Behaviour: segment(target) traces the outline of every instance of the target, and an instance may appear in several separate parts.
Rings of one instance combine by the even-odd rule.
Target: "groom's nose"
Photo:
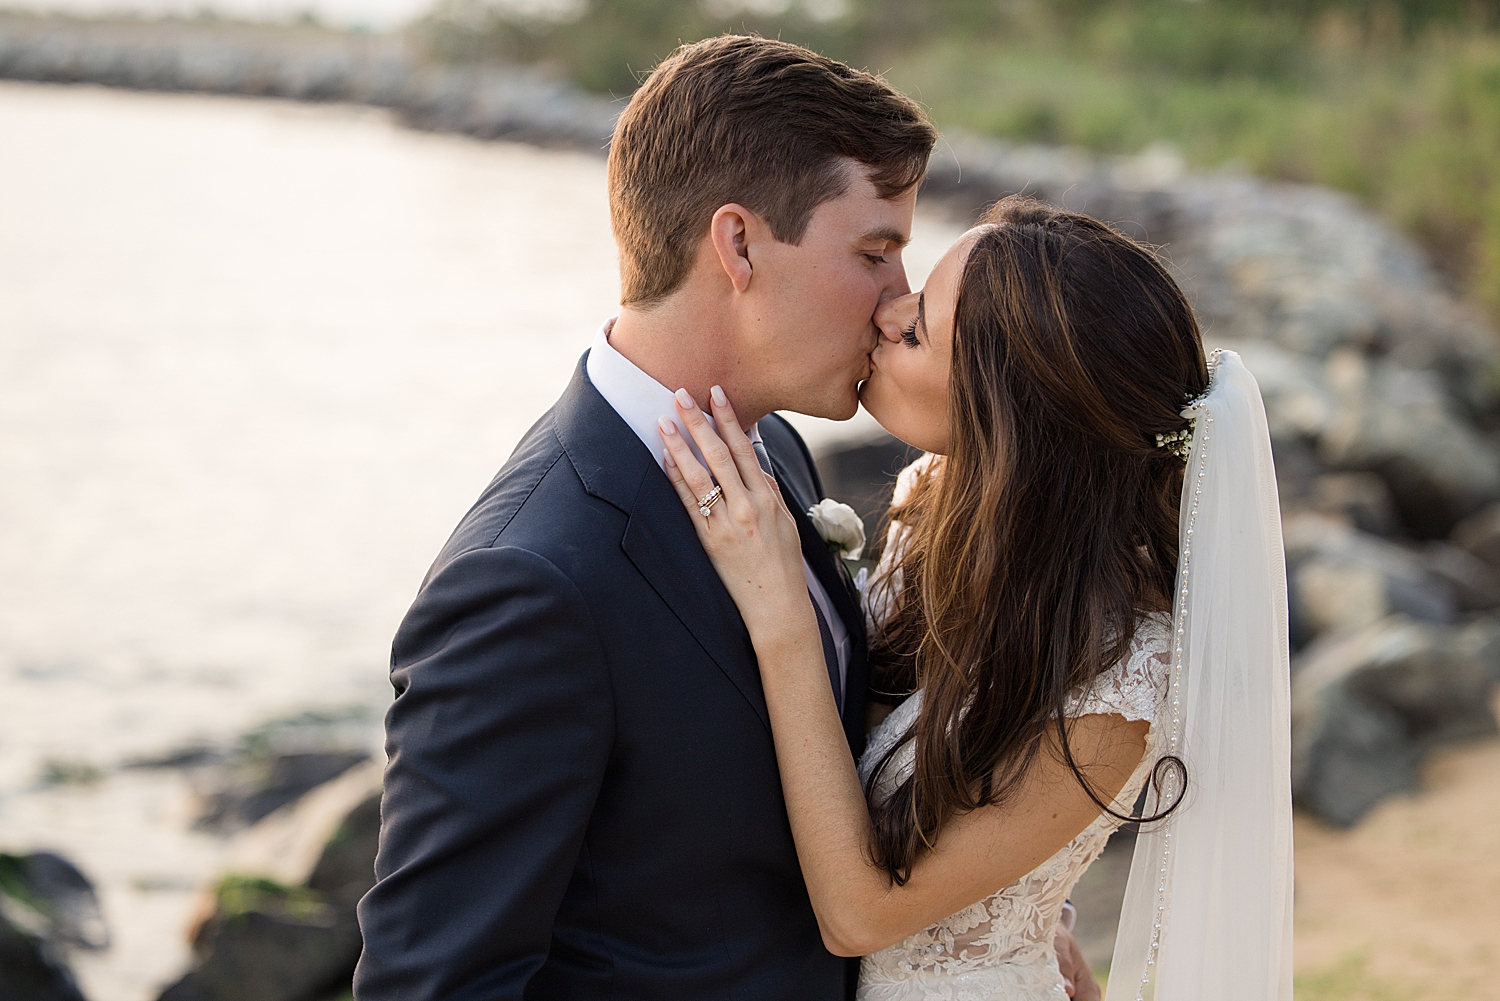
[[[895,269],[896,273],[881,294],[881,303],[883,304],[910,294],[911,290],[903,263]]]
[[[884,300],[876,310],[873,319],[883,336],[894,341],[900,340],[902,331],[916,315],[916,297],[909,292]]]

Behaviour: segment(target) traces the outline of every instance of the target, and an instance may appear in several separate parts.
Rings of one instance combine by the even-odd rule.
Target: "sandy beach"
[[[1296,959],[1299,1001],[1453,1001],[1500,998],[1500,738],[1438,751],[1426,765],[1422,793],[1383,802],[1353,831],[1335,831],[1303,815],[1296,823]]]

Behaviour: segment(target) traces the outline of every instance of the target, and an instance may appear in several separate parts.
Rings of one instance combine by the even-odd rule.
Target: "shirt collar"
[[[651,453],[660,467],[663,463],[664,448],[658,425],[659,418],[666,417],[674,422],[700,462],[702,455],[676,414],[674,392],[635,365],[608,342],[614,321],[612,317],[603,324],[595,336],[586,365],[587,375],[593,386],[627,424]],[[758,426],[753,426],[746,434],[753,443],[761,440]]]

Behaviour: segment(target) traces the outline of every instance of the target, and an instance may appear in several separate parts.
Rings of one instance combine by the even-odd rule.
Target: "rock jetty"
[[[84,83],[143,90],[208,93],[322,102],[348,102],[391,109],[410,127],[598,152],[604,149],[621,105],[529,71],[489,66],[440,66],[421,61],[402,36],[341,32],[315,26],[259,26],[210,20],[93,20],[0,13],[0,79],[50,83]]]

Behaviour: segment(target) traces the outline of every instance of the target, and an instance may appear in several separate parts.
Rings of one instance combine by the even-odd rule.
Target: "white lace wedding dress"
[[[1174,613],[1140,622],[1126,657],[1069,701],[1067,716],[1112,712],[1149,723],[1147,752],[1114,805],[1125,813],[1166,747],[1185,763],[1191,795],[1171,817],[1142,831],[1132,863],[1108,993],[1110,1001],[1132,1001],[1148,994],[1161,1001],[1292,1001],[1292,891],[1293,873],[1290,704],[1284,550],[1270,437],[1258,384],[1235,352],[1217,350],[1210,359],[1210,388],[1180,412],[1194,427],[1182,495],[1178,537],[1181,560]],[[1072,842],[1015,884],[862,961],[857,997],[863,1001],[1066,1001],[1052,945],[1063,901],[1118,823],[1103,814]],[[890,566],[902,548],[903,528],[892,523],[876,582],[862,589],[872,630],[887,619],[901,587],[900,571]],[[920,709],[919,691],[874,731],[859,767],[863,777],[899,739]],[[874,794],[886,797],[909,771],[913,755],[909,745],[898,750]],[[900,505],[935,459],[924,456],[898,476],[893,503]]]
[[[1119,822],[1105,813],[1048,861],[1009,887],[861,961],[857,999],[867,1001],[1067,1001],[1052,942],[1064,902],[1081,875],[1098,856]],[[1162,728],[1156,725],[1165,704],[1170,662],[1168,617],[1164,615],[1142,620],[1124,660],[1099,676],[1090,691],[1073,695],[1067,715],[1114,714],[1150,723],[1146,754],[1114,804],[1116,811],[1128,813],[1165,744]],[[873,731],[858,767],[863,781],[915,718],[923,699],[920,691],[910,697]],[[910,771],[914,752],[910,744],[899,750],[876,786],[876,797],[887,796]]]

